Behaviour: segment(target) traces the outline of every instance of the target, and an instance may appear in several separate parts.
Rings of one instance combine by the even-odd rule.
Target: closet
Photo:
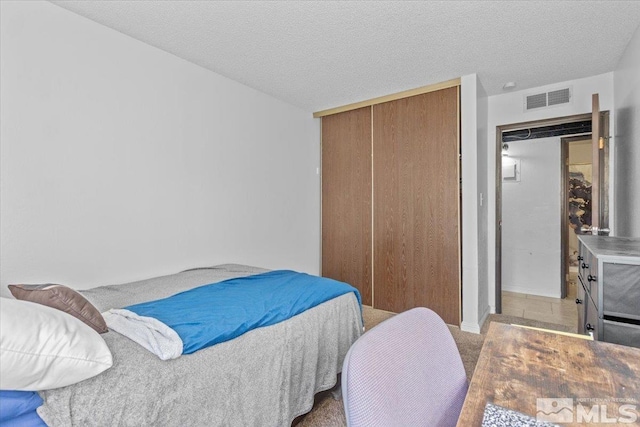
[[[371,108],[362,108],[328,116],[322,118],[322,272],[323,276],[346,282],[356,287],[360,291],[363,304],[372,305],[372,217],[371,200],[372,196],[371,127]]]
[[[461,311],[460,160],[459,80],[436,88],[425,88],[367,102],[358,108],[316,113],[322,116],[322,275],[352,284],[362,293],[363,304],[398,313],[418,306],[429,307],[440,315],[448,324],[459,325]]]

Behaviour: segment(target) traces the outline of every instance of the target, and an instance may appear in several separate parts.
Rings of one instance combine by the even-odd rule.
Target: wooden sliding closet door
[[[360,291],[363,304],[371,305],[372,285],[372,260],[371,177],[371,106],[327,116],[322,118],[322,275],[351,284]]]
[[[459,149],[458,86],[373,106],[374,210],[374,307],[395,312],[401,312],[417,306],[425,306],[437,312],[447,324],[460,325],[461,288],[460,275]]]

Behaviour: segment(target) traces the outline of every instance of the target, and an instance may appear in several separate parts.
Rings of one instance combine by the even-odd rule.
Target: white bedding
[[[110,309],[102,314],[110,331],[114,331],[130,339],[139,344],[162,360],[168,360],[177,358],[182,355],[183,347],[183,342],[177,332],[158,320],[152,317],[140,316],[134,312],[124,309]]]

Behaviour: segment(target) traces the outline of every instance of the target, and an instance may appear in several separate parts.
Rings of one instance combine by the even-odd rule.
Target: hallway
[[[575,287],[568,288],[568,296],[564,299],[547,297],[504,291],[502,293],[502,314],[521,317],[528,319],[568,326],[576,330],[578,321],[575,300]]]

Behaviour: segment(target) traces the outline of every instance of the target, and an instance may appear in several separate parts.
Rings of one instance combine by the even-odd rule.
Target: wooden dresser
[[[634,238],[584,235],[579,237],[579,279],[576,302],[578,309],[578,333],[592,335],[593,339],[640,348],[640,238]]]

